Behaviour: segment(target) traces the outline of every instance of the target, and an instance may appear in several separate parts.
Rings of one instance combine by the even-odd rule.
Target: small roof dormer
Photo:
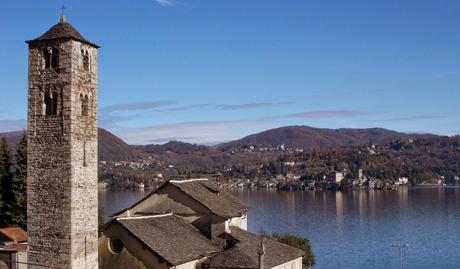
[[[87,40],[69,23],[67,21],[62,13],[59,23],[53,26],[44,34],[37,38],[32,40],[26,41],[29,45],[38,43],[42,41],[59,40],[73,40],[88,44],[96,48],[99,48],[99,46]]]

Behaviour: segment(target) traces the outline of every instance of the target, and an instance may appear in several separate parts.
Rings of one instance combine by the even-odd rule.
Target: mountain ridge
[[[173,141],[163,144],[129,145],[120,138],[107,130],[102,128],[98,128],[99,144],[99,160],[108,161],[122,161],[139,159],[145,153],[150,153],[173,152],[181,154],[190,154],[198,152],[205,154],[210,151],[219,150],[225,151],[234,147],[242,147],[252,145],[259,145],[275,147],[283,144],[288,148],[297,148],[307,150],[328,148],[335,147],[350,147],[368,145],[372,144],[379,145],[387,144],[395,140],[415,138],[428,138],[445,137],[431,134],[408,134],[382,128],[368,128],[364,129],[344,128],[337,129],[325,128],[316,128],[308,126],[298,125],[270,129],[235,140],[213,146],[209,146],[177,141]],[[0,133],[0,137],[5,137],[10,148],[14,150],[25,131],[14,131],[16,132]]]
[[[129,145],[120,138],[108,131],[102,128],[98,128],[98,142],[99,160],[108,161],[119,161],[134,160],[140,158],[143,153],[131,145]],[[13,132],[0,133],[0,138],[5,137],[7,144],[11,151],[14,151],[17,145],[26,131],[15,131]]]
[[[323,128],[317,128],[306,126],[297,125],[295,126],[288,126],[271,129],[255,134],[250,135],[227,143],[220,144],[217,148],[226,149],[230,147],[249,145],[263,145],[276,146],[284,144],[286,147],[304,149],[306,150],[333,147],[338,147],[357,146],[373,144],[380,145],[386,144],[394,140],[406,138],[435,137],[440,137],[440,136],[428,134],[408,134],[382,128],[368,128],[364,129],[344,128],[337,129]]]

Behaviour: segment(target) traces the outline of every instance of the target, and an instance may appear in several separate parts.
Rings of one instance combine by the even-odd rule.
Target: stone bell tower
[[[98,269],[98,208],[97,185],[97,102],[98,46],[88,41],[71,26],[62,15],[59,23],[50,28],[45,34],[33,40],[27,41],[29,48],[28,95],[28,126],[27,130],[28,146],[27,208],[28,220],[27,226],[28,234],[28,268],[47,268],[40,265],[69,269]]]

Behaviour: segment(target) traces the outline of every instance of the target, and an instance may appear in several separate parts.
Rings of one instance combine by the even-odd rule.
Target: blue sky
[[[305,125],[328,128],[357,128],[382,127],[404,132],[426,132],[445,135],[460,134],[460,1],[388,0],[382,1],[274,0],[152,0],[70,1],[46,0],[36,1],[13,0],[0,3],[0,90],[0,132],[20,129],[25,127],[27,88],[27,47],[24,41],[40,36],[58,21],[61,6],[66,5],[66,18],[87,39],[100,45],[99,57],[99,100],[100,126],[108,129],[132,144],[163,143],[169,140],[179,140],[195,143],[211,144],[238,138],[271,128],[289,125]]]

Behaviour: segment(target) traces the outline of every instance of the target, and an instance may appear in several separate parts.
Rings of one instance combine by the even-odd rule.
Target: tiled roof
[[[0,234],[6,237],[12,241],[21,242],[26,242],[28,237],[27,236],[27,232],[26,232],[22,229],[18,227],[12,227],[8,228],[4,228],[0,229]]]
[[[130,218],[120,218],[116,220],[120,224],[155,253],[160,256],[165,260],[173,265],[177,265],[200,258],[204,256],[208,256],[221,250],[220,248],[214,245],[192,225],[186,221],[174,215],[169,215],[165,216],[144,217]]]
[[[212,213],[225,218],[237,217],[241,216],[249,208],[243,204],[232,195],[226,191],[219,190],[215,185],[207,180],[186,180],[184,181],[170,181],[170,184],[175,186],[210,210]]]
[[[98,48],[99,46],[96,45],[88,41],[69,23],[61,20],[60,22],[49,29],[46,33],[39,37],[33,40],[27,41],[27,43],[34,43],[39,41],[43,41],[59,39],[70,39],[79,41],[93,46]]]
[[[259,262],[258,247],[260,243],[260,239],[258,235],[253,234],[241,229],[235,227],[231,227],[231,236],[238,240],[235,246],[220,253],[206,260],[211,268],[259,268]],[[265,268],[272,268],[303,256],[305,254],[302,250],[286,245],[265,237],[264,240],[265,249],[264,262]]]
[[[226,191],[218,189],[216,185],[205,179],[194,179],[179,181],[173,180],[165,183],[159,188],[154,191],[141,200],[130,207],[114,214],[114,216],[120,215],[129,210],[138,208],[142,208],[142,211],[130,213],[134,215],[140,215],[157,214],[168,210],[172,210],[176,213],[191,213],[191,211],[178,204],[167,202],[164,204],[159,204],[157,200],[154,200],[155,204],[147,204],[152,202],[149,198],[161,192],[162,189],[169,185],[171,185],[180,190],[186,195],[203,205],[216,215],[226,218],[238,217],[247,211],[248,207],[242,203],[230,193]],[[139,206],[144,203],[146,204],[143,206]],[[174,197],[169,198],[174,199]]]

